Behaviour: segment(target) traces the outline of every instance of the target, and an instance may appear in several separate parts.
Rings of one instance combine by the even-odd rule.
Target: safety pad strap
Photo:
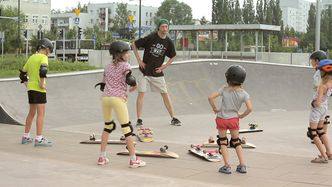
[[[105,122],[104,131],[110,133],[116,129],[116,125],[114,121],[110,121],[112,122]]]
[[[130,121],[126,124],[121,124],[121,128],[123,133],[125,137],[131,136],[133,133],[133,128]]]
[[[219,145],[219,149],[222,145],[228,146],[228,142],[229,144],[227,137],[220,137],[218,134],[217,137],[217,144]],[[223,141],[226,141],[226,143],[221,142]]]
[[[322,129],[324,128],[317,128],[317,133],[319,137],[323,136],[325,133],[326,132]]]
[[[47,77],[48,67],[46,64],[41,64],[40,66],[40,70],[39,74],[41,78],[46,78]]]
[[[19,77],[21,81],[21,83],[27,82],[28,81],[27,72],[25,72],[20,69],[20,71],[19,69],[20,73]]]
[[[317,135],[317,129],[311,129],[309,126],[307,133],[307,137],[311,139],[312,141]]]
[[[230,143],[230,147],[236,148],[236,147],[241,145],[241,143],[240,138],[233,138],[235,139],[231,138]]]

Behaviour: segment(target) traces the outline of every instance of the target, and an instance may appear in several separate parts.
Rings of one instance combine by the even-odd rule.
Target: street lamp
[[[317,0],[316,3],[316,21],[315,36],[315,50],[319,50],[320,48],[320,33],[321,17],[321,4],[320,0]]]

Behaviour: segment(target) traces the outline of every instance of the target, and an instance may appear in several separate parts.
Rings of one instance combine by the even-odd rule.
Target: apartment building
[[[36,35],[39,29],[40,30],[45,31],[49,31],[51,27],[50,16],[51,18],[51,0],[20,0],[20,8],[21,12],[25,15],[25,17],[22,21],[25,23],[21,30],[28,30],[28,38],[33,35]],[[18,0],[2,0],[0,4],[4,7],[8,7],[9,6],[15,8],[19,7],[18,6]]]

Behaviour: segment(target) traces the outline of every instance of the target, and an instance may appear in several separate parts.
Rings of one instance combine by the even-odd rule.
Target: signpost
[[[4,53],[4,47],[5,33],[4,32],[0,32],[0,36],[1,46],[2,51],[1,49],[2,53],[1,51],[2,57],[3,59]]]
[[[79,8],[75,9],[76,18],[75,16],[74,20],[74,24],[75,23],[77,27],[76,28],[76,40],[75,55],[75,61],[77,61],[78,47],[78,42],[79,28],[78,26],[80,21],[79,17],[80,13],[80,9]]]

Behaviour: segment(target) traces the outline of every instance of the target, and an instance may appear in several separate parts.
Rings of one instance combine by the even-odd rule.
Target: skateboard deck
[[[95,135],[94,134],[90,135],[90,136],[89,140],[85,140],[80,142],[82,144],[101,144],[101,139],[96,139]],[[125,138],[124,140],[121,136],[121,138],[117,140],[115,139],[110,139],[108,140],[108,144],[126,144]],[[136,142],[133,143],[136,144]]]
[[[153,142],[153,132],[151,128],[150,128],[141,127],[137,128],[137,137],[139,141],[146,143]]]
[[[259,132],[263,132],[263,129],[259,129],[258,126],[258,124],[249,123],[248,126],[250,127],[246,129],[240,129],[239,132],[240,134],[245,133],[252,133]],[[230,134],[230,132],[231,131],[227,130],[227,133]]]
[[[217,143],[210,137],[208,142],[201,144],[193,144],[190,146],[199,146],[203,148],[217,148],[219,147]],[[247,142],[245,137],[242,137],[241,142],[241,143],[242,148],[253,149],[257,147],[254,144]]]
[[[136,150],[135,152],[137,156],[148,157],[153,157],[168,158],[172,158],[176,159],[180,157],[179,156],[178,154],[174,152],[168,151],[168,146],[166,145],[162,148],[159,149],[161,150]],[[124,151],[118,152],[117,155],[129,155],[128,149]]]
[[[206,150],[201,148],[203,147],[199,146],[191,145],[191,149],[187,150],[190,151],[188,152],[196,156],[204,159],[211,162],[218,162],[222,160],[221,157],[221,156],[218,151],[219,150]]]

